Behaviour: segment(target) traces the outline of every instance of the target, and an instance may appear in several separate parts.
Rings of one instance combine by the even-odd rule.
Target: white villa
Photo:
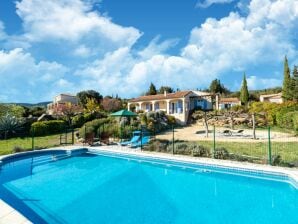
[[[218,110],[226,109],[230,109],[232,107],[237,105],[241,105],[241,103],[240,99],[239,99],[235,97],[232,97],[228,98],[220,98]]]
[[[166,112],[166,114],[174,116],[179,124],[185,124],[187,123],[190,112],[196,109],[209,110],[214,109],[214,101],[215,103],[215,108],[218,108],[218,95],[208,93],[199,91],[178,91],[180,92],[170,93],[164,92],[164,94],[151,95],[145,96],[141,96],[137,98],[131,99],[128,103],[128,110],[132,111],[135,110],[136,112],[141,110],[146,112],[155,111],[162,111]]]
[[[78,105],[78,100],[76,96],[74,95],[63,93],[54,97],[54,98],[53,102],[47,105],[47,114],[52,115],[61,105],[65,105],[66,103],[70,103],[76,105]]]
[[[277,104],[283,103],[282,93],[277,93],[277,94],[261,95],[260,96],[260,102],[266,102],[275,103],[279,103]]]

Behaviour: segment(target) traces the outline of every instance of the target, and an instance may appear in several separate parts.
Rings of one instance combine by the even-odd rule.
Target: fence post
[[[174,130],[175,132],[174,128],[174,124],[172,124],[172,153],[174,156],[174,143],[175,145],[174,140],[175,140],[174,135]]]
[[[84,128],[84,144],[82,145],[85,145],[86,141],[86,128],[87,130],[86,125],[85,123]]]
[[[34,144],[34,135],[35,133],[34,132],[35,130],[33,126],[32,128],[32,149],[33,151],[35,147]]]
[[[213,145],[212,158],[214,158],[215,151],[216,145],[215,131],[215,124],[213,127]]]
[[[271,149],[271,135],[270,131],[271,133],[270,129],[270,125],[268,128],[268,160],[270,165],[272,165],[272,159],[271,152],[272,154]]]
[[[65,130],[65,142],[66,146],[68,143],[67,139],[68,131],[66,127]]]
[[[140,141],[141,145],[141,152],[143,148],[143,142],[142,144],[143,136],[143,128],[141,125],[141,130],[140,137],[141,141],[140,139],[141,143]]]
[[[74,145],[74,129],[72,127],[72,145]]]

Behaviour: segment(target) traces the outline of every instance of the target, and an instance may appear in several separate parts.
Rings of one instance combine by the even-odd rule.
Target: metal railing
[[[0,142],[0,155],[10,154],[12,153],[26,151],[36,150],[48,148],[57,147],[63,145],[71,145],[75,143],[74,130],[75,129],[67,128],[53,134],[43,135],[36,135],[33,128],[30,133],[28,132],[24,132],[20,131],[16,133],[9,135],[1,135]]]
[[[207,157],[217,159],[234,160],[238,161],[289,167],[298,167],[298,138],[290,134],[286,134],[275,131],[274,132],[271,127],[257,131],[256,139],[254,137],[252,129],[244,129],[236,130],[226,129],[222,127],[217,127],[213,126],[211,131],[210,129],[207,138],[206,135],[206,131],[202,130],[195,134],[194,133],[190,134],[190,137],[182,134],[184,127],[181,132],[179,129],[172,126],[172,129],[167,131],[160,135],[157,135],[155,140],[150,143],[149,145],[144,147],[144,150],[163,152],[174,154],[178,154],[201,157]]]

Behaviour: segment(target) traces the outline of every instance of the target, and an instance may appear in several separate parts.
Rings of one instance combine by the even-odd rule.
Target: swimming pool
[[[231,170],[197,164],[161,160],[143,157],[106,153],[98,153],[81,150],[71,154],[65,151],[59,151],[40,154],[32,154],[25,157],[17,157],[4,161],[0,170],[0,198],[19,211],[34,223],[140,223],[212,223],[272,223],[298,223],[298,190],[291,184],[286,176],[274,175],[266,173],[258,174],[242,171],[233,174]]]

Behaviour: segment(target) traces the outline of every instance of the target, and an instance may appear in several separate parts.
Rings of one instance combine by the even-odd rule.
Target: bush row
[[[61,120],[53,120],[49,121],[42,121],[34,122],[31,126],[30,132],[35,136],[40,136],[53,134],[60,133],[67,127],[66,122]]]
[[[85,123],[93,120],[96,119],[106,118],[107,117],[106,113],[102,112],[98,112],[94,113],[89,113],[79,114],[73,117],[72,120],[72,125],[74,128],[78,128],[82,127]]]
[[[271,125],[275,125],[279,127],[288,129],[293,130],[298,134],[298,103],[294,102],[288,102],[281,104],[277,104],[265,102],[256,102],[251,104],[250,111],[251,112],[261,113],[265,115],[265,117],[267,124]]]
[[[198,144],[194,142],[190,142],[176,141],[174,145],[174,154],[184,155],[188,155],[196,157],[205,157],[212,158],[212,152],[211,148],[204,146]],[[245,162],[243,161],[254,163],[252,162],[257,162],[257,158],[252,158],[244,155],[240,155],[229,152],[226,148],[222,147],[215,148],[214,155],[214,159],[231,160],[238,161]],[[173,146],[171,141],[165,140],[152,140],[148,145],[144,147],[144,150],[151,151],[163,152],[168,153],[173,153]],[[272,157],[272,164],[275,165],[291,167],[294,166],[298,166],[298,164],[293,164],[283,161],[279,154]]]

